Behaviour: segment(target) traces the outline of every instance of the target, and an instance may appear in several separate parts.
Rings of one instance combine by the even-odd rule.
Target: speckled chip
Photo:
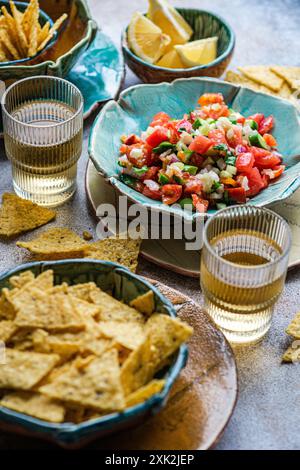
[[[9,280],[10,283],[13,288],[17,288],[19,289],[35,279],[35,277],[32,271],[25,271],[21,273],[21,274],[10,277]]]
[[[286,363],[300,363],[300,342],[298,341],[294,343],[299,343],[299,344],[292,344],[285,352],[282,358],[282,361]]]
[[[2,320],[4,321],[0,321],[0,341],[7,342],[8,342],[13,335],[17,332],[19,328],[13,321],[9,320]]]
[[[292,336],[296,339],[300,339],[300,311],[291,322],[287,328],[286,331],[286,333]]]
[[[136,309],[140,312],[144,314],[149,316],[150,315],[154,312],[155,307],[154,296],[153,291],[150,290],[144,294],[139,296],[130,302],[130,306],[131,306]]]
[[[141,323],[133,322],[102,321],[98,323],[100,329],[105,336],[112,338],[118,343],[128,349],[135,350],[145,339],[145,334],[143,326]]]
[[[45,224],[54,219],[56,215],[55,211],[42,207],[30,201],[18,197],[16,194],[4,193],[2,199],[2,205],[0,209],[0,236],[9,237],[16,236],[27,231],[32,230]]]
[[[50,372],[60,359],[58,355],[54,354],[43,354],[32,352],[19,351],[8,348],[5,349],[5,359],[3,364],[0,364],[0,389],[11,389],[30,390],[45,376]]]
[[[238,70],[248,78],[266,87],[275,92],[278,92],[282,86],[283,82],[283,79],[274,73],[269,66],[261,65],[255,65],[249,66],[238,67]]]
[[[166,382],[165,380],[160,380],[154,379],[144,386],[140,388],[128,396],[126,398],[126,407],[131,407],[143,402],[147,400],[152,396],[155,394],[160,392],[163,388]]]

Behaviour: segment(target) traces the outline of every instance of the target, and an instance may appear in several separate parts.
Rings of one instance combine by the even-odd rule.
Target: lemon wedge
[[[171,39],[171,45],[180,44],[185,44],[189,40],[193,33],[193,31],[190,26],[174,7],[169,4],[166,0],[149,0],[149,8],[147,16],[152,21],[161,29],[164,33],[169,35]]]
[[[181,60],[178,53],[177,52],[173,47],[172,50],[166,53],[156,64],[158,66],[166,68],[185,68],[185,66]]]
[[[217,55],[217,47],[218,37],[213,37],[200,40],[194,41],[184,45],[175,45],[175,48],[186,67],[193,67],[199,65],[204,65],[209,63],[216,59]]]
[[[170,37],[163,33],[161,29],[141,13],[136,12],[132,18],[128,28],[128,42],[129,46],[136,55],[148,62],[155,63],[164,53],[168,44],[170,43]]]

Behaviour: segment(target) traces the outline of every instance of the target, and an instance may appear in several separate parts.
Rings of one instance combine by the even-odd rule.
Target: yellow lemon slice
[[[161,67],[168,68],[185,68],[185,66],[181,60],[178,53],[177,52],[173,47],[172,50],[165,54],[156,64],[157,65]]]
[[[180,44],[184,44],[192,37],[193,31],[189,24],[185,20],[174,7],[169,4],[166,0],[149,0],[149,8],[147,16],[151,20],[165,33],[169,35],[171,39],[171,45]]]
[[[170,37],[164,34],[160,28],[153,23],[141,13],[136,12],[133,16],[128,28],[128,42],[129,46],[136,55],[148,62],[153,63],[155,62],[165,53],[166,47],[170,42]]]
[[[194,41],[184,45],[176,45],[175,48],[179,55],[183,63],[188,67],[193,67],[199,65],[204,65],[209,63],[216,59],[217,55],[217,45],[218,37],[213,37],[200,40]]]

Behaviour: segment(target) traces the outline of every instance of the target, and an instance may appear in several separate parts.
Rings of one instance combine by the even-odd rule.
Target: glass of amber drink
[[[83,110],[83,97],[78,88],[68,81],[59,78],[47,76],[38,76],[21,80],[13,84],[7,89],[2,98],[2,109],[5,145],[6,153],[12,164],[12,173],[14,189],[19,196],[45,206],[56,206],[63,203],[73,195],[76,185],[77,163],[82,150]]]
[[[205,299],[206,308],[209,314],[231,343],[242,344],[257,342],[266,334],[270,327],[274,306],[283,289],[288,265],[288,261],[291,244],[291,233],[288,225],[285,220],[272,211],[248,205],[229,207],[220,211],[207,222],[204,231],[204,242],[201,259],[201,286]]]

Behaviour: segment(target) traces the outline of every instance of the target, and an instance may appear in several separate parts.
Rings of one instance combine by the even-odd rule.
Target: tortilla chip
[[[273,94],[273,92],[268,88],[251,80],[248,78],[237,73],[230,71],[228,71],[225,76],[225,80],[231,83],[247,87],[253,90],[269,94]]]
[[[34,350],[33,343],[33,332],[31,329],[25,328],[19,328],[13,335],[8,342],[8,346],[16,350],[23,351]]]
[[[149,316],[150,315],[154,312],[155,308],[154,296],[153,291],[150,290],[144,294],[139,296],[135,299],[130,302],[130,306],[142,313]]]
[[[130,239],[123,239],[115,237],[111,237],[91,243],[86,247],[85,254],[86,258],[99,259],[118,263],[128,268],[133,272],[135,272],[137,267],[138,261],[138,257],[141,243],[140,239],[136,240]]]
[[[67,402],[101,411],[106,410],[114,411],[123,409],[125,404],[120,381],[120,371],[117,352],[114,348],[103,354],[101,357],[92,357],[80,367],[74,364],[70,370],[61,375],[51,383],[40,388],[41,392],[53,398],[59,399]]]
[[[66,228],[52,228],[47,230],[35,239],[28,242],[17,242],[17,246],[27,249],[42,259],[46,258],[52,260],[70,258],[84,257],[84,251],[87,245],[88,244],[72,231]]]
[[[149,399],[153,395],[158,393],[164,388],[165,384],[165,380],[152,380],[151,382],[137,390],[131,394],[126,398],[126,407],[131,407],[143,402],[144,402]]]
[[[100,290],[96,285],[94,282],[88,282],[90,283],[79,284],[68,286],[68,292],[75,297],[85,301],[88,302],[93,302],[91,298],[91,293],[100,291]]]
[[[42,378],[48,374],[59,361],[59,356],[54,354],[41,354],[33,352],[25,352],[17,351],[6,347],[6,357],[5,364],[0,364],[0,389],[12,389],[29,390],[37,384]]]
[[[30,1],[23,15],[22,21],[22,25],[23,29],[28,41],[30,40],[31,24],[32,26],[34,12],[38,9],[38,0],[30,0]]]
[[[293,92],[289,85],[285,82],[284,82],[281,88],[278,93],[280,97],[281,97],[285,99],[290,99],[291,96]]]
[[[8,320],[12,320],[16,317],[16,312],[11,302],[12,295],[18,291],[17,289],[10,290],[6,288],[3,288],[0,297],[0,319]]]
[[[132,350],[136,349],[145,339],[145,334],[143,330],[143,325],[139,323],[133,322],[124,322],[108,321],[104,321],[98,323],[100,329],[105,336],[109,338],[113,338],[116,342],[120,344],[126,348]]]
[[[56,401],[49,398],[38,393],[28,392],[13,392],[4,396],[0,402],[0,405],[18,412],[26,414],[49,422],[58,423],[63,422],[65,413],[65,409],[64,406]]]
[[[250,66],[238,67],[238,70],[248,78],[266,87],[275,92],[278,92],[282,86],[283,82],[282,78],[278,77],[271,69],[269,66],[259,65],[255,66]]]
[[[93,292],[90,294],[92,300],[96,305],[100,307],[99,320],[104,321],[111,321],[141,323],[142,325],[145,321],[144,316],[139,312],[133,308],[121,302],[104,292],[99,289],[97,292]]]
[[[170,316],[161,314],[155,314],[150,317],[146,324],[146,331],[147,335],[146,339],[137,349],[132,352],[121,368],[121,379],[125,396],[126,396],[143,386],[151,380],[156,372],[160,370],[166,359],[170,356],[178,349],[180,345],[188,339],[192,333],[193,329],[178,319],[171,318]]]
[[[22,54],[25,58],[27,56],[28,46],[27,38],[24,32],[22,24],[22,20],[23,16],[21,12],[17,9],[14,3],[10,0],[10,8],[14,19],[15,29],[15,34],[17,34],[18,38],[19,45],[22,52]]]
[[[295,346],[291,345],[285,352],[282,358],[282,362],[289,363],[296,363],[300,362],[300,344],[298,344]]]
[[[40,206],[27,200],[19,198],[18,196],[8,193],[4,193],[2,199],[2,206],[0,210],[0,236],[10,237],[15,236],[27,231],[32,230],[49,222],[55,218],[56,214],[54,211]]]
[[[84,320],[79,313],[76,307],[76,299],[71,296],[67,293],[60,292],[49,295],[34,287],[28,288],[25,287],[22,292],[12,299],[12,303],[17,312],[15,320],[17,326],[30,328],[41,328],[50,331],[77,331],[85,328]]]
[[[8,320],[3,320],[5,321],[0,321],[0,341],[7,342],[9,341],[14,334],[18,331],[19,327],[12,321]]]
[[[21,288],[27,284],[35,279],[35,277],[32,271],[25,271],[20,274],[21,275],[16,275],[9,278],[9,281],[12,287],[20,289]]]
[[[278,66],[272,66],[271,68],[272,72],[273,72],[288,83],[291,88],[295,90],[300,88],[300,67],[296,67],[290,66],[292,67]]]
[[[296,339],[300,339],[300,312],[299,312],[292,321],[286,330],[286,333],[292,336]]]

